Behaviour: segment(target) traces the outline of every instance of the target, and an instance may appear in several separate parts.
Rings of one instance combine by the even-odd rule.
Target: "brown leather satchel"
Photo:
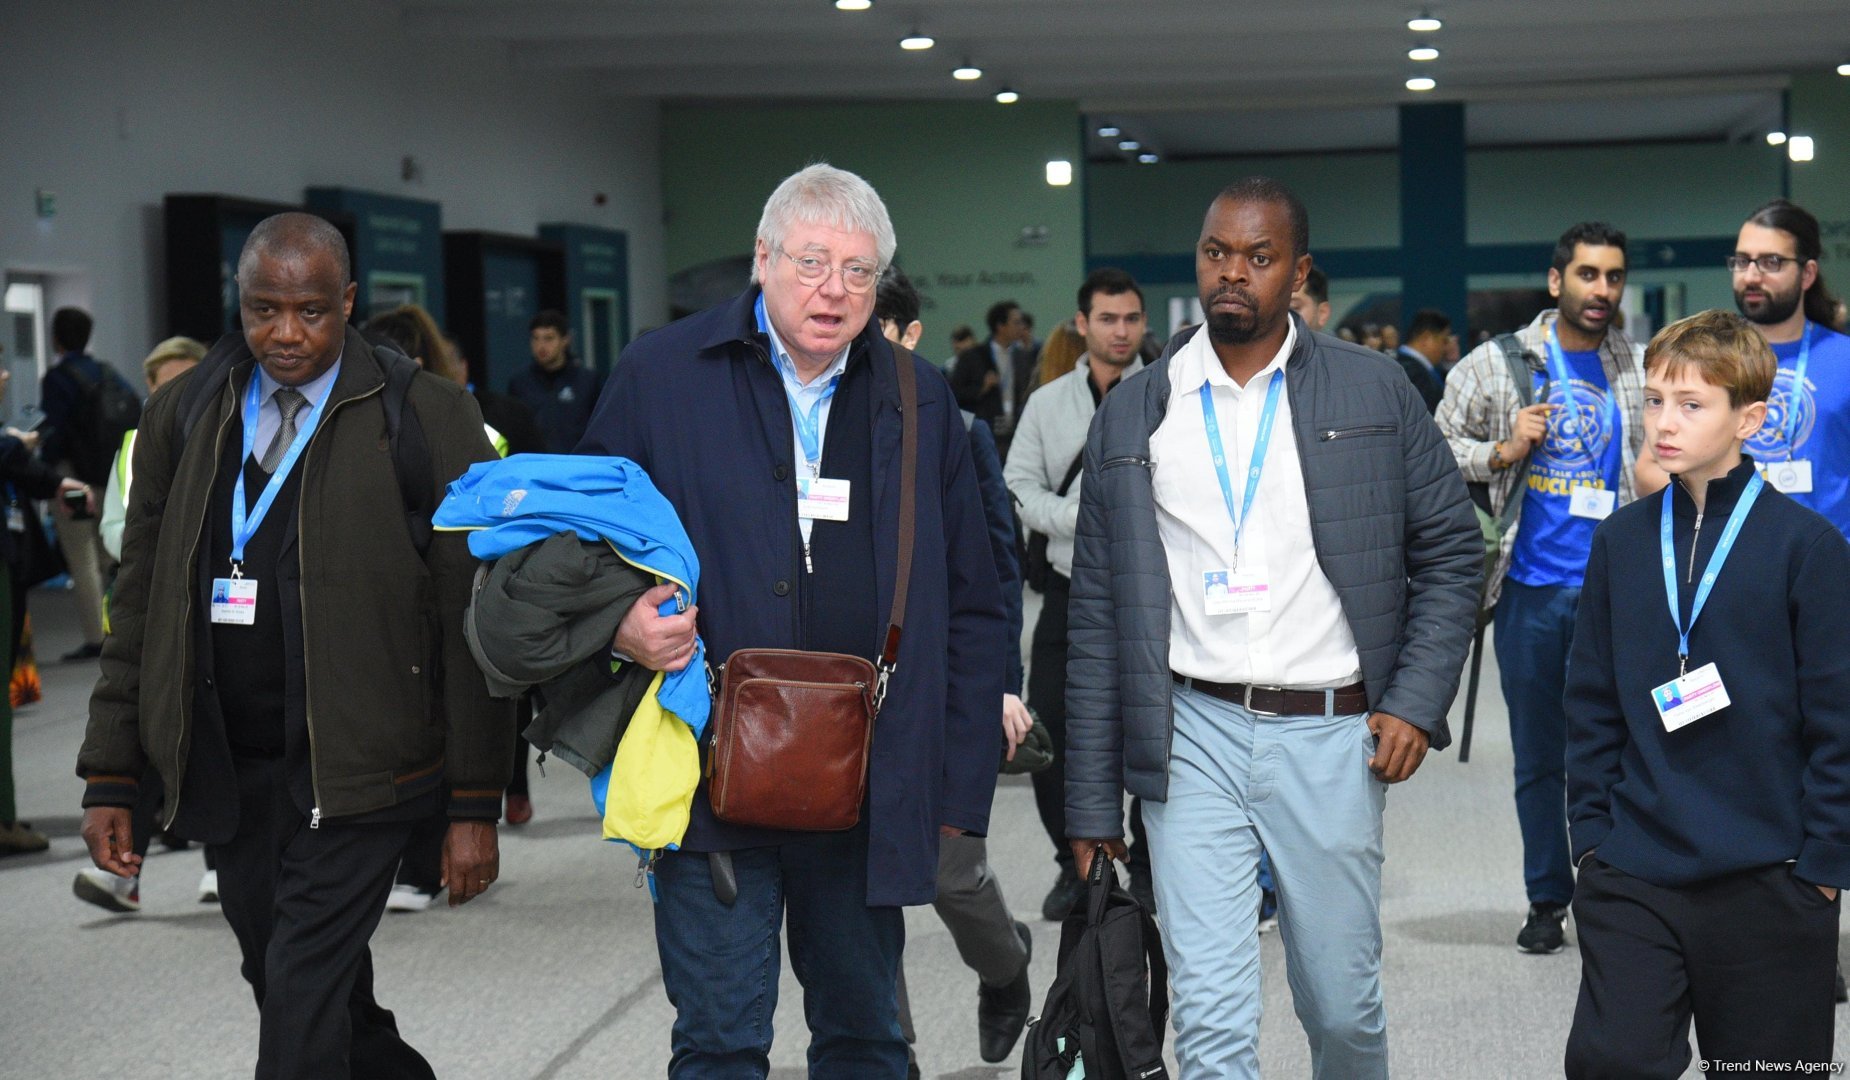
[[[710,805],[719,820],[741,825],[785,830],[840,831],[856,826],[865,793],[873,729],[897,660],[909,584],[914,541],[918,435],[916,374],[911,353],[895,344],[902,412],[902,452],[898,534],[898,562],[891,617],[877,665],[859,656],[772,648],[736,650],[721,668],[707,767]]]

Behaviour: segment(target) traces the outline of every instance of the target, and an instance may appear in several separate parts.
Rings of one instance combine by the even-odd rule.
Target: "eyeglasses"
[[[1756,266],[1764,275],[1777,275],[1787,264],[1799,265],[1807,260],[1775,254],[1769,254],[1752,257],[1739,254],[1730,254],[1724,261],[1727,268],[1734,273],[1744,272],[1750,265]]]
[[[793,255],[779,248],[778,252],[795,264],[798,281],[811,286],[821,286],[833,274],[839,271],[844,289],[852,293],[866,293],[876,285],[882,270],[877,266],[862,262],[853,262],[837,267],[815,255]]]

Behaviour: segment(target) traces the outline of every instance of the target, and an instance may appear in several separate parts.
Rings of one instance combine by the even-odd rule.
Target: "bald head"
[[[273,216],[260,223],[244,246],[237,275],[240,313],[246,343],[269,376],[287,387],[305,384],[329,369],[340,357],[356,290],[349,273],[347,245],[339,232],[325,220],[309,214],[292,212]]]
[[[337,269],[341,288],[350,282],[350,261],[347,243],[339,230],[324,218],[309,213],[292,211],[272,215],[259,223],[246,241],[239,258],[237,276],[241,286],[263,261],[310,262],[326,259]]]

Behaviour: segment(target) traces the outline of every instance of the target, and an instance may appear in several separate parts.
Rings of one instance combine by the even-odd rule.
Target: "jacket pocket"
[[[1126,466],[1140,466],[1148,469],[1153,465],[1152,461],[1146,458],[1134,456],[1121,456],[1104,461],[1100,467],[1101,471]]]
[[[1347,438],[1376,435],[1392,435],[1398,432],[1398,427],[1393,424],[1369,424],[1343,428],[1325,429],[1318,432],[1318,441],[1327,442]]]

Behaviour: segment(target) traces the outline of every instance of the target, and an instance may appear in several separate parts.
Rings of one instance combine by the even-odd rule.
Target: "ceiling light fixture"
[[[1047,161],[1045,168],[1046,182],[1051,186],[1068,186],[1072,183],[1073,173],[1072,162],[1061,159]]]
[[[1099,137],[1109,139],[1118,137],[1121,133],[1121,129],[1114,125],[1103,125],[1096,130]]]
[[[1141,145],[1136,139],[1125,139],[1118,142],[1118,149],[1122,151],[1131,152],[1141,150]]]
[[[871,0],[835,0],[835,7],[842,11],[865,11],[871,7]]]
[[[1019,101],[1020,95],[1015,91],[1006,87],[995,94],[995,101],[1000,104],[1013,104]]]
[[[1796,163],[1809,162],[1813,160],[1815,150],[1813,137],[1805,135],[1791,135],[1786,145],[1789,159]]]
[[[1437,60],[1440,54],[1438,48],[1422,46],[1409,49],[1407,55],[1409,60],[1420,62]]]
[[[1839,64],[1836,68],[1837,75],[1850,77],[1850,63]]]
[[[1141,153],[1137,160],[1143,164],[1157,164],[1160,160],[1160,156],[1155,153]]]
[[[907,51],[921,51],[930,49],[936,44],[934,39],[915,30],[915,31],[900,40],[900,47]]]
[[[983,73],[981,69],[968,61],[952,72],[954,78],[960,81],[972,81],[980,79]]]
[[[1765,136],[1768,146],[1777,146],[1784,145],[1787,141],[1787,134],[1782,131],[1769,131]]]
[[[1435,32],[1441,29],[1443,25],[1440,19],[1434,16],[1428,11],[1422,11],[1420,14],[1410,19],[1406,25],[1410,31],[1421,33]]]
[[[1436,81],[1428,77],[1414,77],[1406,80],[1405,84],[1406,90],[1417,92],[1427,92],[1436,88]]]

